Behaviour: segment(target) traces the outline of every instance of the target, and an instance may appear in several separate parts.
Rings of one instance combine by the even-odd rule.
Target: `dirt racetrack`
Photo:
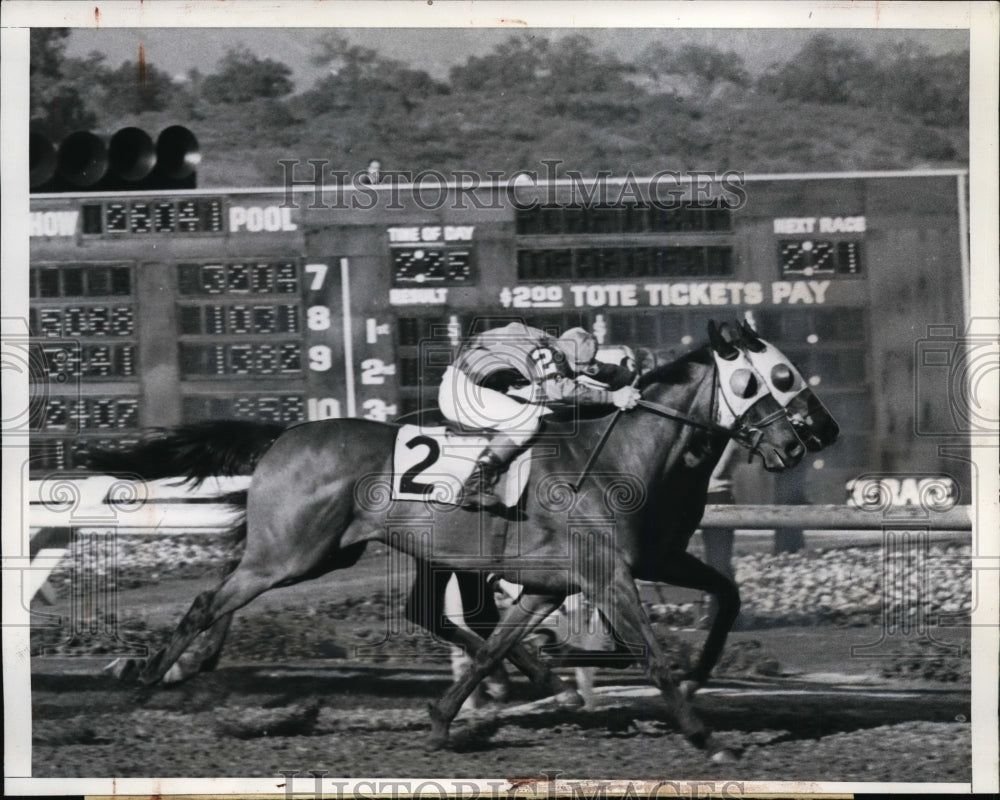
[[[66,634],[67,598],[60,596],[54,606],[36,605],[35,611],[62,616],[63,627],[37,628],[32,639],[33,775],[37,777],[219,776],[274,777],[276,787],[286,772],[326,771],[333,778],[507,778],[557,774],[563,779],[966,782],[971,779],[967,627],[934,629],[933,636],[963,656],[940,658],[908,641],[882,642],[878,621],[862,616],[834,625],[758,628],[734,633],[715,682],[696,697],[696,707],[720,740],[739,755],[737,763],[714,764],[671,729],[662,702],[636,668],[599,670],[594,707],[577,711],[560,710],[517,675],[508,704],[462,713],[453,726],[453,748],[428,753],[426,705],[449,685],[449,652],[422,632],[401,629],[380,645],[399,600],[371,590],[385,569],[375,559],[331,583],[313,583],[267,593],[238,614],[219,668],[176,687],[139,689],[117,683],[101,671],[113,652],[147,643],[158,647],[198,591],[215,583],[215,575],[157,575],[118,593],[117,642],[106,634],[82,643]],[[704,632],[661,620],[656,629],[680,666],[699,648]],[[851,646],[864,648],[874,657],[851,657]]]

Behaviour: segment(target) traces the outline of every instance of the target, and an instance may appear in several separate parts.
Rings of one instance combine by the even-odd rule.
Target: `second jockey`
[[[556,338],[518,321],[477,335],[459,352],[456,362],[445,371],[439,391],[439,404],[444,417],[468,427],[497,431],[477,461],[475,469],[463,488],[459,503],[469,508],[486,507],[500,502],[494,491],[501,474],[537,431],[550,403],[571,403],[632,409],[639,400],[639,392],[629,384],[634,374],[630,366],[597,362],[597,339],[583,328],[572,328]]]

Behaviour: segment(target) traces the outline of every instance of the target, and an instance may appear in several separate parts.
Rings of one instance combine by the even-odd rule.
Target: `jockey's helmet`
[[[577,371],[591,364],[596,356],[598,344],[595,336],[591,333],[582,328],[576,327],[565,331],[556,342],[556,346],[566,357],[569,364]]]

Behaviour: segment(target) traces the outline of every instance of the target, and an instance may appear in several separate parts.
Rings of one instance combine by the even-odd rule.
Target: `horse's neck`
[[[660,479],[670,473],[691,446],[692,438],[699,431],[691,425],[666,418],[650,410],[638,408],[626,415],[631,460],[640,462],[649,473],[650,480]],[[682,413],[700,422],[713,423],[715,382],[712,366],[695,363],[691,365],[692,377],[682,384],[652,384],[643,394],[643,399]]]

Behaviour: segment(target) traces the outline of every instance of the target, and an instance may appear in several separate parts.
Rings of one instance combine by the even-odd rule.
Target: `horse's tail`
[[[208,478],[251,474],[259,460],[286,428],[282,425],[228,420],[203,422],[167,429],[152,429],[136,444],[116,449],[91,450],[88,454],[88,465],[91,470],[122,477],[150,480],[173,477],[197,487]]]

